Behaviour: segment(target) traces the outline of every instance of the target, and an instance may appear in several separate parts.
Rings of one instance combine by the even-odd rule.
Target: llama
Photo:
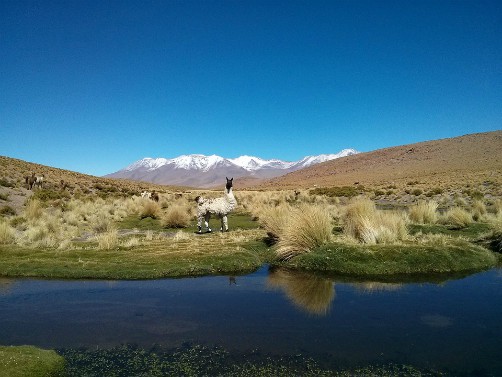
[[[151,191],[153,192],[150,195],[150,199],[156,202],[159,202],[159,197],[158,193],[154,192],[156,191]]]
[[[43,188],[44,174],[40,175],[36,175],[34,174],[36,173],[32,172],[31,176],[26,176],[25,179],[25,183],[26,183],[29,190],[32,190],[36,187],[41,188]]]
[[[44,188],[43,187],[44,178],[44,174],[41,175],[37,176],[36,175],[36,179],[34,183],[34,186],[38,187],[40,189]]]
[[[151,193],[146,191],[144,191],[141,193],[141,197],[144,198],[151,198]]]
[[[212,214],[221,219],[221,231],[228,231],[228,224],[227,215],[236,207],[237,203],[232,190],[233,182],[233,178],[230,179],[226,178],[227,181],[224,196],[216,199],[206,199],[198,196],[194,199],[198,203],[197,216],[198,233],[202,233],[202,220],[203,221],[208,233],[212,231],[209,226],[209,220]]]
[[[25,178],[25,182],[27,185],[28,190],[32,190],[35,183],[37,179],[34,172],[33,171],[31,176],[26,176]]]

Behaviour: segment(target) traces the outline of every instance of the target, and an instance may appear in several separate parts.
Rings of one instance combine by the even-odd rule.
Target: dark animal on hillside
[[[155,192],[155,191],[152,191],[151,195],[150,193],[150,199],[154,200],[155,202],[159,202],[159,197],[158,193]]]
[[[27,184],[27,188],[30,190],[32,190],[35,183],[37,179],[34,172],[33,172],[31,176],[26,176],[25,179],[25,183]]]

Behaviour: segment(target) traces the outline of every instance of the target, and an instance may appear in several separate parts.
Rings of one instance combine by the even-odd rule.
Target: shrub
[[[8,244],[12,243],[15,239],[15,235],[14,230],[8,223],[1,221],[0,224],[0,244]]]
[[[66,191],[58,191],[46,189],[35,190],[32,199],[38,200],[42,202],[53,201],[61,199],[66,199],[70,198],[70,194]]]
[[[464,209],[459,207],[453,207],[448,210],[444,215],[443,219],[443,223],[453,226],[455,228],[464,228],[471,224],[473,220],[471,214]]]
[[[322,195],[330,197],[353,197],[359,195],[361,192],[361,190],[351,186],[344,186],[340,187],[318,188],[309,191],[310,195]]]
[[[402,214],[394,212],[386,212],[377,210],[375,204],[370,200],[365,198],[354,201],[349,204],[342,219],[344,234],[360,242],[369,244],[382,243],[387,243],[405,239],[408,235],[406,224],[406,219]]]
[[[5,216],[15,216],[16,214],[16,212],[12,207],[8,206],[4,206],[0,208],[0,215]]]
[[[9,196],[9,194],[5,193],[0,193],[0,200],[7,201]]]
[[[36,199],[31,199],[26,206],[25,211],[25,215],[26,219],[30,220],[34,220],[38,219],[42,216],[43,212],[42,206],[40,201]]]
[[[435,224],[438,220],[438,216],[437,211],[438,203],[435,201],[419,201],[418,203],[410,207],[409,214],[410,220],[415,223],[422,224]]]
[[[275,207],[269,207],[262,210],[259,216],[259,222],[266,232],[268,236],[271,243],[276,243],[279,239],[280,235],[284,229],[285,225],[289,218],[292,208],[288,205],[282,205]]]
[[[96,236],[96,239],[98,243],[98,247],[101,249],[108,250],[113,249],[117,247],[119,242],[118,235],[118,233],[116,229],[111,229],[104,233],[102,233]]]
[[[159,216],[161,208],[160,207],[159,203],[153,201],[149,199],[145,199],[142,201],[142,205],[140,209],[140,218],[145,218],[149,217],[153,219],[157,219]]]
[[[487,210],[485,205],[483,201],[479,200],[475,200],[472,204],[471,211],[474,221],[480,221],[483,217],[487,215]]]
[[[331,219],[327,211],[322,206],[307,205],[303,205],[289,212],[288,220],[285,224],[281,232],[277,246],[277,254],[282,259],[290,259],[296,255],[310,251],[321,246],[330,240],[332,235],[332,226]]]
[[[9,181],[8,180],[4,178],[0,178],[0,186],[6,187],[10,187],[11,188],[15,186],[13,182]]]
[[[418,189],[413,189],[411,192],[412,195],[418,196],[422,195],[423,191],[422,190],[417,188]]]
[[[179,205],[174,205],[169,207],[165,214],[161,217],[161,224],[163,227],[174,228],[184,228],[189,226],[190,222],[190,217],[186,210],[183,206]]]

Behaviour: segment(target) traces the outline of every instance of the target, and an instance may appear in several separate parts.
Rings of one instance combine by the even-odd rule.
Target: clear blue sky
[[[312,154],[333,153],[348,147],[363,151],[502,128],[502,1],[464,0],[376,1],[277,1],[273,0],[183,1],[0,0],[0,154],[93,175],[109,174],[143,157],[175,157],[182,154],[215,154],[232,158],[245,154],[293,161]]]

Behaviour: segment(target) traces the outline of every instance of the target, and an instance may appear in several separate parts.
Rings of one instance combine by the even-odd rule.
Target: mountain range
[[[274,159],[267,160],[257,157],[244,155],[236,158],[226,158],[215,155],[208,156],[199,154],[185,155],[170,159],[164,158],[143,158],[116,172],[104,176],[110,178],[123,178],[154,183],[205,188],[221,185],[225,177],[261,179],[268,179],[280,176],[324,162],[360,153],[353,149],[345,149],[335,154],[323,154],[315,156],[307,156],[298,161],[291,162]]]

